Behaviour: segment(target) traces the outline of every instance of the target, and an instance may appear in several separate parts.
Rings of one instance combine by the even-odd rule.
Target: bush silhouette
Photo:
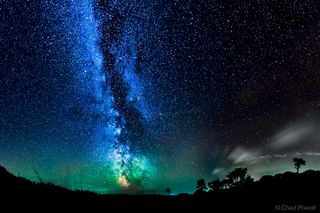
[[[200,179],[197,181],[196,188],[196,192],[194,193],[199,194],[205,192],[207,189],[206,182],[205,184],[205,179]]]
[[[208,183],[209,189],[211,191],[221,190],[223,187],[223,182],[218,179],[217,179],[213,181]]]
[[[239,167],[240,168],[236,168],[230,172],[227,176],[231,181],[233,186],[237,186],[240,185],[245,182],[245,181],[247,177],[247,168],[243,168]]]

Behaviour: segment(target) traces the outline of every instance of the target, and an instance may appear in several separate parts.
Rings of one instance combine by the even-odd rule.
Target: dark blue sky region
[[[320,146],[319,142],[320,78],[320,6],[317,1],[263,0],[246,1],[194,0],[157,0],[151,1],[129,0],[58,0],[36,1],[2,0],[0,6],[0,163],[12,172],[36,181],[41,179],[74,189],[82,188],[102,193],[140,192],[161,193],[169,186],[173,192],[193,192],[196,180],[200,178],[213,179],[222,178],[235,166],[245,166],[253,177],[294,169],[290,160],[297,155],[308,161],[306,168],[319,169]]]

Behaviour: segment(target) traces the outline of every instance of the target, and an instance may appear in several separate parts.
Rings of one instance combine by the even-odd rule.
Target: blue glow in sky
[[[318,1],[311,0],[303,4],[293,1],[245,1],[177,0],[171,1],[113,0],[77,0],[17,1],[5,0],[0,2],[0,164],[12,172],[36,181],[41,179],[74,189],[82,188],[102,193],[136,192],[161,193],[168,187],[174,192],[192,192],[197,179],[204,178],[209,180],[224,176],[234,167],[248,167],[249,174],[254,177],[294,169],[291,162],[293,157],[301,157],[307,160],[306,168],[318,169],[319,156],[319,84],[320,50]]]

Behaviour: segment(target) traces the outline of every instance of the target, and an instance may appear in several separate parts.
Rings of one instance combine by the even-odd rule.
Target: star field
[[[41,179],[74,189],[81,188],[103,193],[140,192],[163,193],[165,188],[171,188],[173,192],[193,192],[196,180],[200,178],[212,179],[223,176],[235,166],[245,166],[253,177],[294,169],[291,163],[292,156],[300,156],[308,161],[306,168],[318,169],[320,147],[319,143],[320,75],[320,4],[316,1],[263,0],[245,1],[173,0],[139,1],[78,0],[16,1],[2,0],[0,4],[0,68],[1,72],[0,93],[0,163],[14,173],[35,180]]]

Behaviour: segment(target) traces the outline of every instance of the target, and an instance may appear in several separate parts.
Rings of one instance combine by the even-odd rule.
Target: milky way
[[[223,178],[235,166],[248,167],[249,175],[258,178],[265,174],[294,170],[291,159],[298,156],[306,159],[308,164],[301,169],[319,169],[320,87],[320,7],[318,1],[266,0],[238,1],[214,0],[159,0],[155,1],[125,0],[54,0],[38,1],[2,0],[0,5],[0,164],[15,174],[23,176],[35,181],[43,180],[74,189],[84,189],[104,193],[140,192],[149,193],[163,193],[165,188],[171,188],[172,192],[193,192],[195,182],[200,178],[210,179]]]
[[[145,37],[150,32],[146,30],[156,23],[149,23],[155,1],[151,5],[142,1],[109,2],[105,1],[78,1],[71,2],[70,9],[74,14],[78,14],[77,24],[75,37],[79,39],[79,45],[74,50],[75,64],[81,65],[75,68],[75,72],[80,72],[79,79],[83,84],[82,106],[75,109],[86,115],[94,124],[94,142],[96,156],[109,165],[116,180],[123,188],[141,187],[153,172],[147,158],[143,154],[142,148],[145,140],[147,121],[152,120],[152,115],[144,98],[144,83],[139,73],[143,72],[141,65],[141,51],[146,44]]]
[[[99,118],[103,136],[99,137],[101,141],[102,145],[107,141],[112,144],[110,150],[105,154],[112,163],[112,168],[119,183],[124,187],[129,187],[131,184],[140,186],[150,173],[147,160],[140,152],[145,132],[145,121],[150,120],[147,105],[144,99],[143,83],[139,75],[139,54],[139,50],[143,44],[138,41],[144,38],[144,29],[149,25],[143,22],[147,21],[143,15],[151,13],[150,5],[141,1],[124,1],[126,2],[116,1],[111,2],[105,1],[98,1],[96,4],[96,16],[99,21],[99,31],[101,36],[99,44],[103,58],[103,67],[100,71],[103,76],[104,81],[96,97],[100,109],[105,116]]]

